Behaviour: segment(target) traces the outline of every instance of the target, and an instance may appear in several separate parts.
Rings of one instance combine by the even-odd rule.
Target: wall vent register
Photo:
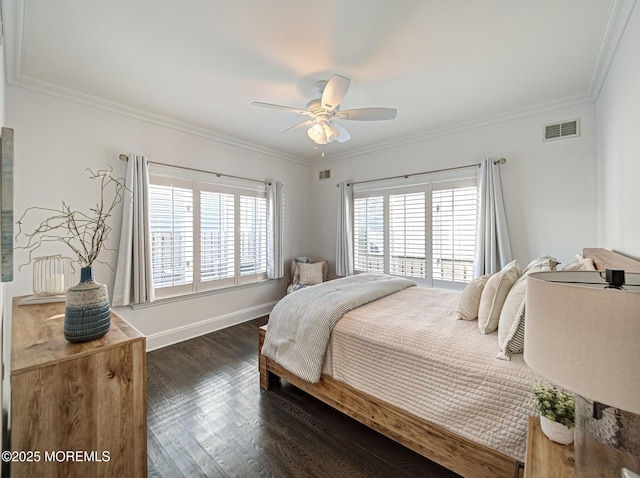
[[[328,179],[331,177],[330,173],[330,169],[322,171],[319,172],[319,180],[323,180]]]
[[[543,130],[543,141],[548,141],[573,137],[580,136],[580,119],[575,119],[567,121],[544,125]]]

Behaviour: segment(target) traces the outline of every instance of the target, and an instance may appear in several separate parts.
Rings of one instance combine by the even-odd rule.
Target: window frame
[[[433,279],[433,222],[432,211],[434,187],[440,190],[441,183],[456,182],[472,182],[477,186],[477,166],[468,169],[453,171],[446,171],[413,176],[409,178],[384,180],[368,183],[354,184],[353,189],[354,206],[353,215],[354,273],[360,273],[367,272],[357,269],[357,252],[356,199],[366,197],[370,198],[383,197],[383,247],[384,273],[390,274],[391,251],[390,246],[390,196],[402,194],[410,194],[415,191],[425,192],[425,277],[402,276],[414,281],[420,286],[444,288],[462,290],[468,283]]]
[[[267,220],[266,213],[266,184],[260,182],[219,176],[212,173],[206,173],[162,165],[152,165],[149,175],[150,184],[172,185],[183,188],[188,185],[192,192],[193,230],[193,278],[191,283],[174,286],[153,286],[157,299],[168,299],[210,292],[217,292],[267,281],[266,268],[266,256],[267,252],[266,235]],[[202,191],[229,193],[233,194],[233,211],[234,216],[233,236],[234,240],[233,251],[233,264],[234,272],[232,278],[227,278],[201,281],[201,195]],[[265,229],[264,258],[264,272],[246,275],[241,275],[240,260],[240,197],[264,198],[265,204],[265,215],[263,219]]]

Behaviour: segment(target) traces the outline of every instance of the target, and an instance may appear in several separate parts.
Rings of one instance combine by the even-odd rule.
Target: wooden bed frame
[[[517,464],[516,460],[451,432],[323,374],[319,382],[309,383],[295,376],[276,363],[259,353],[260,387],[265,391],[283,379],[327,404],[414,451],[458,474],[467,477],[489,478],[514,476]],[[598,270],[603,270],[607,268],[622,269],[628,272],[640,272],[640,262],[609,250],[600,248],[585,248],[582,255],[592,258]],[[266,325],[259,330],[259,351],[262,347],[266,331]]]

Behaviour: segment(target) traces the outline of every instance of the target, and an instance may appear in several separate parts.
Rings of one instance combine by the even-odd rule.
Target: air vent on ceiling
[[[330,169],[328,170],[320,171],[319,174],[319,180],[323,180],[331,178],[330,177]]]
[[[574,119],[564,122],[544,125],[543,130],[543,140],[548,141],[572,137],[579,136],[580,132],[580,119]]]

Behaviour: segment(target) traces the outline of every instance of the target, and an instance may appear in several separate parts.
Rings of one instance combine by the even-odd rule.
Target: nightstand
[[[547,438],[541,430],[540,422],[538,417],[529,417],[526,449],[525,472],[525,478],[575,478],[574,465],[574,444],[568,446],[555,443]]]

